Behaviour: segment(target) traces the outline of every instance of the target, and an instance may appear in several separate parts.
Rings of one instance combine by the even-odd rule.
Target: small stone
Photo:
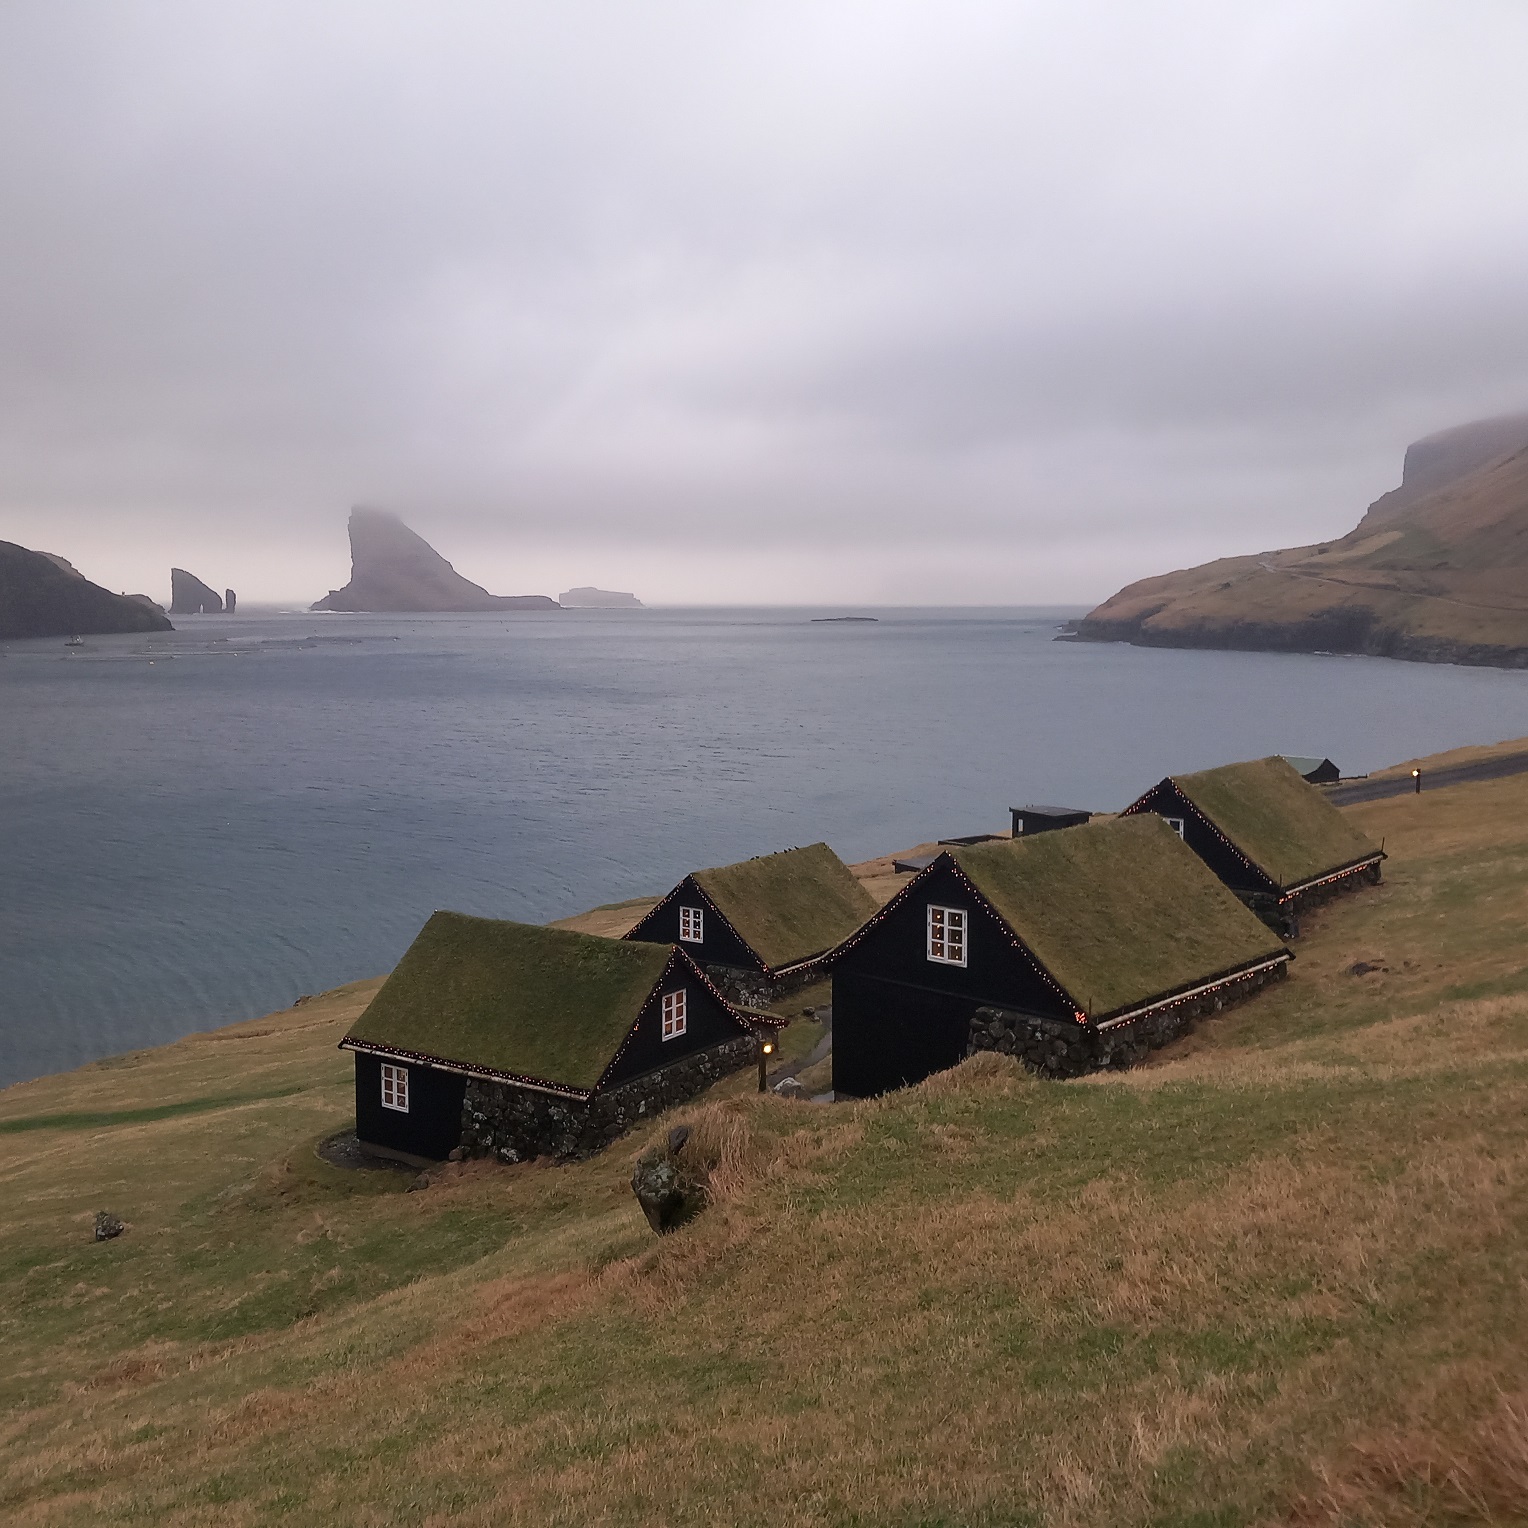
[[[448,1154],[447,1160],[453,1162],[459,1162],[463,1160],[464,1156],[462,1148],[459,1146],[452,1149]]]
[[[689,1138],[692,1132],[692,1127],[687,1124],[681,1124],[670,1130],[668,1137],[668,1150],[670,1155],[677,1156]]]
[[[123,1234],[126,1228],[125,1223],[112,1213],[105,1211],[98,1211],[95,1217],[94,1226],[94,1241],[101,1242],[115,1238]]]
[[[805,1096],[806,1091],[802,1084],[794,1077],[787,1077],[774,1085],[773,1092],[778,1096],[789,1099],[798,1099]]]

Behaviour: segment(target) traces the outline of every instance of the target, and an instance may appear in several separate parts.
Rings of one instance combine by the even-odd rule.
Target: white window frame
[[[967,965],[969,938],[969,914],[967,909],[930,904],[927,908],[926,938],[926,954],[930,961],[962,967]]]
[[[383,1108],[406,1114],[410,1112],[409,1068],[385,1062],[381,1064],[381,1102]]]
[[[677,1038],[685,1034],[687,1029],[687,989],[682,988],[670,993],[665,993],[662,998],[662,1040],[666,1041]]]
[[[1164,814],[1164,820],[1177,834],[1181,839],[1185,839],[1185,817],[1168,816]]]
[[[679,941],[697,944],[704,942],[704,909],[700,907],[679,906]]]

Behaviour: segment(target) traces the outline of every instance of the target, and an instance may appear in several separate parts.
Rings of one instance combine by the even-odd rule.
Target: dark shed
[[[1085,824],[1090,821],[1092,813],[1086,810],[1042,805],[1028,805],[1010,809],[1012,821],[1012,838],[1018,838]]]
[[[624,937],[630,941],[677,943],[696,959],[732,1001],[756,1008],[817,978],[822,956],[855,930],[876,910],[876,902],[827,844],[820,843],[690,874]]]
[[[681,1100],[754,1057],[756,1038],[699,968],[680,948],[631,944],[564,930],[436,912],[340,1044],[355,1053],[357,1136],[369,1149],[411,1161],[438,1161],[455,1150],[513,1161],[539,1155],[582,1156],[598,1149],[642,1117]]]
[[[833,953],[834,1091],[864,1097],[911,1083],[958,1062],[974,1049],[995,1048],[1016,1054],[1038,1070],[1063,1074],[1130,1062],[1184,1030],[1197,1014],[1255,990],[1284,971],[1290,954],[1280,941],[1227,891],[1166,825],[1135,819],[1103,822],[1068,831],[951,850],[943,854]]]
[[[1164,817],[1223,882],[1252,906],[1278,919],[1288,919],[1301,908],[1340,891],[1378,882],[1384,854],[1286,760],[1275,756],[1190,774],[1167,777],[1124,810],[1123,817],[1149,812]]]
[[[1341,778],[1339,768],[1333,761],[1325,757],[1280,755],[1307,782],[1314,785],[1337,784]]]

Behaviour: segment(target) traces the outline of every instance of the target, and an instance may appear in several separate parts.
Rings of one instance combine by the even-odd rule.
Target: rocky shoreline
[[[1140,647],[1301,654],[1330,654],[1379,657],[1413,662],[1513,669],[1528,668],[1528,647],[1466,642],[1435,636],[1423,636],[1374,621],[1369,610],[1351,609],[1297,623],[1243,622],[1152,630],[1143,618],[1116,620],[1083,619],[1070,631],[1059,634],[1055,641],[1123,643]]]

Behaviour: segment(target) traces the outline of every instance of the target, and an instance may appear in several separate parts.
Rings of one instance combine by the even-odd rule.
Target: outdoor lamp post
[[[758,1092],[763,1093],[766,1089],[766,1070],[768,1059],[774,1052],[775,1046],[772,1039],[761,1036],[758,1051]]]
[[[1414,782],[1414,793],[1420,794],[1421,790],[1421,772],[1419,768],[1415,768],[1411,771]]]

